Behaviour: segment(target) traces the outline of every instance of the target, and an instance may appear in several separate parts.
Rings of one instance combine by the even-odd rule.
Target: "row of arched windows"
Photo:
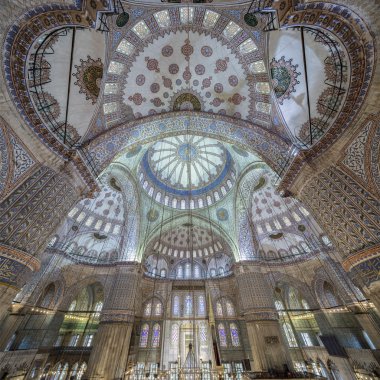
[[[150,333],[150,325],[146,323],[145,323],[141,326],[140,341],[140,347],[145,348],[149,346],[150,347],[155,348],[159,347],[160,343],[160,335],[161,329],[159,324],[157,323],[154,324]]]
[[[206,316],[206,302],[204,294],[196,295],[191,294],[181,295],[174,295],[173,300],[172,311],[172,315],[176,317],[189,316],[195,314],[198,316]],[[195,311],[194,308],[194,302],[195,304]]]
[[[157,299],[152,299],[148,301],[147,301],[144,307],[144,311],[143,313],[145,317],[149,317],[153,315],[156,316],[161,316],[163,312],[163,310],[162,303]]]
[[[240,346],[240,342],[239,333],[237,326],[234,322],[229,324],[229,329],[232,347],[236,347]],[[228,346],[228,342],[226,329],[224,323],[220,322],[217,327],[218,331],[220,346],[222,347],[226,347]]]
[[[216,316],[221,318],[226,317],[234,317],[236,314],[234,306],[230,300],[224,298],[216,302],[216,310],[215,312]]]

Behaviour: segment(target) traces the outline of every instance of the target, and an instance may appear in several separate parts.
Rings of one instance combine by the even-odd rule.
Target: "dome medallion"
[[[164,139],[152,145],[144,155],[141,163],[139,179],[142,186],[148,194],[158,202],[177,209],[189,209],[202,208],[213,204],[223,198],[232,188],[236,179],[233,160],[227,149],[219,142],[213,139],[200,136],[181,135]]]

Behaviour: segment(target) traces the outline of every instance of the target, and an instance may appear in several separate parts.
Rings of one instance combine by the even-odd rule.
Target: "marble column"
[[[291,362],[286,344],[284,341],[276,310],[274,304],[274,300],[271,288],[264,275],[260,271],[260,266],[240,264],[236,266],[235,273],[242,302],[242,310],[245,318],[253,359],[253,364],[251,367],[253,371],[271,371],[269,370],[283,371],[286,364],[291,369]]]
[[[127,368],[128,355],[136,305],[136,295],[141,275],[138,272],[138,264],[123,264],[117,268],[109,295],[105,297],[106,301],[102,313],[99,328],[95,336],[93,348],[91,353],[85,378],[92,379],[108,379],[123,378],[125,372]]]
[[[50,237],[73,205],[79,198],[80,194],[79,187],[75,186],[70,177],[62,172],[58,173],[45,166],[40,166],[37,170],[0,203],[0,321],[4,318],[14,297],[30,276],[32,272],[39,270],[40,265],[39,256],[46,246]]]

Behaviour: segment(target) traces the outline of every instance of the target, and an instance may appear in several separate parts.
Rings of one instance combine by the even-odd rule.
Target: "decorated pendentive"
[[[80,59],[81,65],[75,65],[76,73],[71,74],[77,78],[77,80],[74,84],[80,87],[79,92],[85,94],[87,100],[91,100],[92,104],[96,103],[100,90],[101,82],[103,75],[103,64],[100,58],[95,60],[89,56],[87,56],[87,60]]]
[[[293,59],[285,60],[285,56],[282,56],[278,61],[274,57],[270,64],[270,70],[272,81],[274,91],[279,104],[283,104],[284,100],[290,99],[291,94],[296,92],[296,85],[300,83],[297,79],[301,72],[297,72],[298,64],[292,64]]]

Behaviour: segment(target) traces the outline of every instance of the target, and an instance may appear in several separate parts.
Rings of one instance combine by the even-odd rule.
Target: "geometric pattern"
[[[324,230],[329,232],[330,237],[334,241],[344,257],[353,252],[373,245],[379,243],[380,239],[379,231],[380,227],[380,202],[371,195],[351,177],[337,168],[330,167],[309,182],[304,188],[301,195],[304,202],[309,205],[319,223]]]
[[[13,182],[15,182],[29,169],[36,163],[30,156],[27,152],[18,142],[13,136],[10,136],[10,139],[13,150],[14,164],[15,164],[13,178]]]
[[[301,74],[296,71],[298,64],[294,65],[292,63],[292,58],[286,61],[283,55],[278,61],[274,57],[270,64],[270,70],[274,91],[278,101],[282,106],[284,99],[290,99],[291,93],[296,92],[295,86],[300,83],[296,78]]]
[[[348,167],[351,171],[357,175],[366,182],[365,165],[365,154],[366,150],[365,147],[367,140],[369,132],[372,126],[372,121],[370,121],[363,129],[360,133],[346,150],[346,155],[343,161],[342,161],[344,165]]]

